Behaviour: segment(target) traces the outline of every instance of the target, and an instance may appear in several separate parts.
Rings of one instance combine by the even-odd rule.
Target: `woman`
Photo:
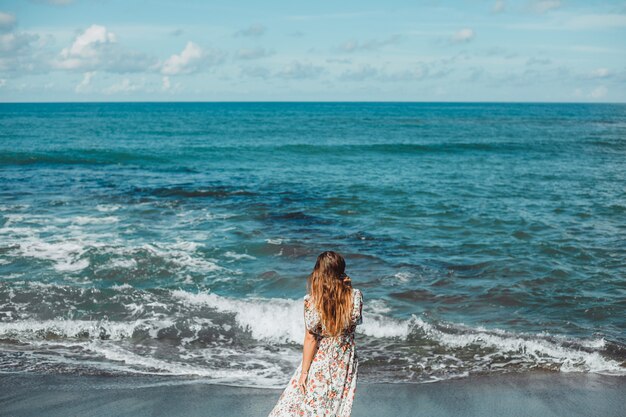
[[[356,388],[358,361],[355,347],[354,334],[356,326],[362,323],[362,295],[360,291],[352,288],[350,279],[345,273],[345,260],[340,254],[327,250],[318,256],[314,269],[307,282],[308,293],[304,298],[304,311],[305,333],[302,362],[297,369],[269,417],[313,416],[318,417],[349,417]]]

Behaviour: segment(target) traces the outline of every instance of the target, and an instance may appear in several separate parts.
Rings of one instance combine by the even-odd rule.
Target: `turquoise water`
[[[348,274],[365,295],[364,323],[358,338],[362,377],[371,381],[423,382],[477,374],[540,370],[625,374],[626,366],[626,105],[429,103],[97,103],[89,104],[0,104],[0,370],[7,372],[138,373],[192,376],[220,383],[276,387],[286,382],[301,355],[302,309],[305,281],[320,251],[332,249],[346,256]]]

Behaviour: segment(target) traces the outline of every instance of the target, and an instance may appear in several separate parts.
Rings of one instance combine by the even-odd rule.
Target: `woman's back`
[[[328,251],[320,255],[311,276],[309,292],[304,298],[304,307],[305,337],[302,362],[295,372],[269,417],[316,416],[323,417],[350,417],[357,382],[358,360],[355,343],[355,332],[357,325],[362,324],[362,310],[363,302],[361,290],[351,288],[351,279],[344,273],[345,262],[339,254]]]
[[[316,334],[320,339],[327,338],[333,338],[329,336],[321,319],[321,316],[315,307],[315,303],[309,293],[304,298],[304,318],[306,329],[310,332]],[[338,337],[352,336],[353,338],[356,326],[362,323],[362,292],[358,289],[352,289],[352,307],[349,324],[344,329]]]

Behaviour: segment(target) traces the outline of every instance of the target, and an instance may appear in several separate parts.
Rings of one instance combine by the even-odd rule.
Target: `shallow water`
[[[262,103],[2,104],[0,112],[0,370],[61,373],[194,375],[211,381],[256,386],[279,386],[286,382],[301,356],[303,286],[318,253],[331,248],[344,254],[355,286],[365,293],[365,316],[358,338],[361,375],[365,380],[424,382],[481,373],[521,372],[534,369],[626,374],[626,105],[554,104]]]

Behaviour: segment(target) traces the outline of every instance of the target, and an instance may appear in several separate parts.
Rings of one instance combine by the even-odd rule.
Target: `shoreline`
[[[604,417],[621,416],[626,392],[626,377],[591,374],[535,373],[496,375],[483,375],[424,384],[392,384],[358,383],[352,417],[419,416],[439,417],[458,416],[504,417],[537,416],[587,416],[600,415]],[[0,374],[0,416],[64,416],[188,416],[243,417],[266,416],[279,398],[282,389],[248,388],[211,384],[196,380],[146,376],[84,376],[76,375]]]

